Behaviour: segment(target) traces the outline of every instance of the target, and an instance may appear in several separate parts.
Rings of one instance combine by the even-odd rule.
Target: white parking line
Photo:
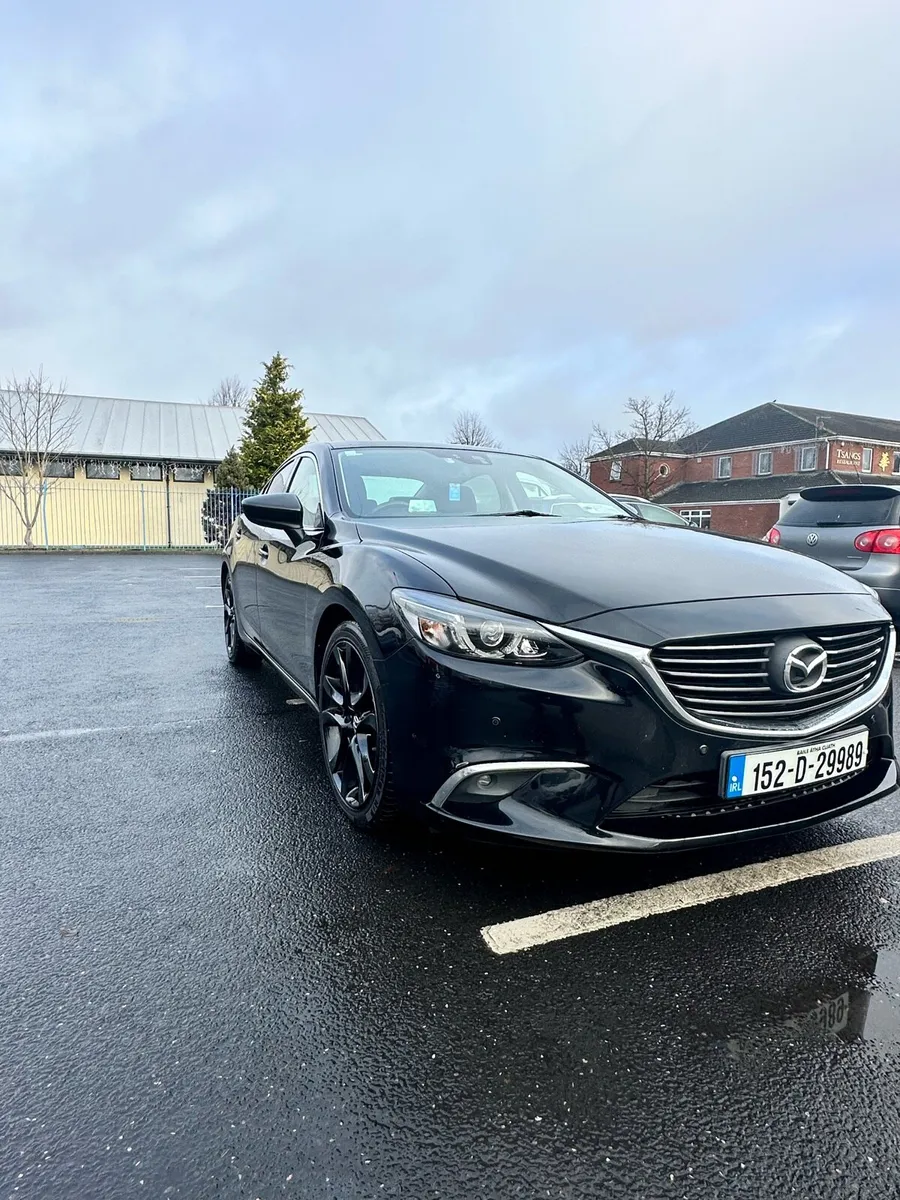
[[[0,734],[0,744],[23,743],[38,741],[68,739],[125,733],[152,733],[173,731],[198,725],[213,719],[201,717],[154,724],[101,727],[78,727],[49,730],[37,730]]]
[[[684,880],[637,892],[629,893],[484,927],[481,933],[488,947],[497,954],[507,954],[624,923],[768,889],[845,869],[900,856],[900,831]]]

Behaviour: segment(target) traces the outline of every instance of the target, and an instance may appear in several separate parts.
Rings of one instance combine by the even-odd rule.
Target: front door
[[[319,560],[319,551],[323,522],[317,464],[313,455],[302,456],[287,490],[297,494],[301,501],[304,536],[299,545],[294,545],[286,534],[270,531],[260,565],[259,580],[260,623],[263,643],[281,667],[297,682],[309,691],[314,691],[312,664],[313,650],[310,623],[310,597],[327,572]]]
[[[257,592],[260,540],[267,532],[251,522],[241,513],[237,518],[232,530],[229,554],[230,558],[232,587],[239,625],[242,635],[248,638],[258,639],[260,633]]]

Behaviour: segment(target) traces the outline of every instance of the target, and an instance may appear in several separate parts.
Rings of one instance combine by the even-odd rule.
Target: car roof
[[[649,504],[655,507],[666,507],[664,504],[641,497],[609,492],[608,495],[612,498],[634,503]]]
[[[900,486],[888,483],[882,484],[864,484],[851,483],[847,484],[836,484],[800,489],[799,498],[809,501],[826,501],[830,500],[859,501],[894,498],[900,495]]]
[[[550,461],[541,455],[495,448],[436,442],[380,440],[340,441],[319,441],[306,445],[301,449],[324,448],[337,450],[350,449],[414,449],[445,450],[449,452],[460,452],[460,451],[497,454],[504,454]]]

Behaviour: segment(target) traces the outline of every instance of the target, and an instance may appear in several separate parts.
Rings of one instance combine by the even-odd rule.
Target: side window
[[[278,470],[264,490],[267,493],[286,493],[289,489],[288,485],[296,463],[296,459],[291,459]]]
[[[303,525],[305,530],[310,531],[323,528],[323,521],[318,473],[316,462],[309,454],[301,458],[289,490],[297,495],[301,502],[303,514]]]
[[[523,489],[527,497],[531,499],[544,498],[549,498],[552,494],[552,489],[544,482],[540,480],[535,476],[521,471],[516,471],[516,477]]]
[[[497,484],[492,476],[486,474],[470,478],[465,481],[465,486],[469,488],[474,496],[478,512],[496,512],[502,509],[500,494]]]
[[[410,497],[414,497],[423,486],[422,480],[400,477],[378,476],[361,476],[362,481],[365,491],[366,499],[377,505],[383,504],[393,499]]]

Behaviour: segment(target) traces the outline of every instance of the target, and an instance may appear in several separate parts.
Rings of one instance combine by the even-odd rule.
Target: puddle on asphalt
[[[835,977],[812,981],[783,1008],[773,1005],[765,1014],[765,1019],[741,1036],[727,1038],[726,1045],[729,1056],[736,1061],[743,1061],[773,1050],[776,1046],[803,1043],[865,1042],[887,1049],[900,1047],[900,949],[894,948],[877,950],[855,946],[848,958],[848,970],[843,978]]]

